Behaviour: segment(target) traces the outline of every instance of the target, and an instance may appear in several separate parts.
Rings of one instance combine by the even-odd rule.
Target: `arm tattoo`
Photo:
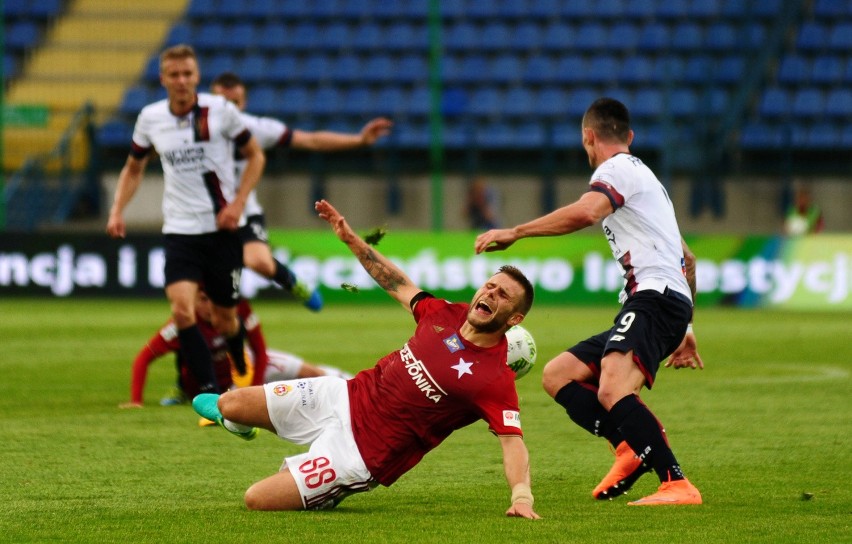
[[[371,247],[365,247],[363,250],[358,252],[357,257],[364,268],[377,283],[384,289],[389,292],[397,292],[399,287],[406,284],[406,279],[394,265],[385,259],[382,259]]]

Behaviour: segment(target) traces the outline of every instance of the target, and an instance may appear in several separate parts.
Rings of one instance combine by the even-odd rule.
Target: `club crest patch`
[[[274,386],[272,392],[277,396],[283,396],[289,393],[293,388],[289,385],[285,384],[281,383],[283,384],[278,384]]]
[[[443,341],[447,348],[452,353],[465,349],[463,343],[457,335],[458,334],[454,334],[449,337],[445,338]]]

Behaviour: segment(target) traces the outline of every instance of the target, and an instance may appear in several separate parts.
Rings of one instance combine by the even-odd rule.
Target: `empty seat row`
[[[18,19],[35,19],[44,21],[58,16],[62,12],[63,6],[63,0],[5,0],[2,4],[2,8],[4,20],[7,21]]]
[[[813,58],[798,54],[788,55],[782,58],[779,64],[777,76],[778,82],[785,85],[806,85],[829,86],[841,83],[852,86],[852,49],[849,55],[838,55],[830,54],[817,56]]]
[[[816,88],[807,87],[791,90],[778,87],[769,87],[762,95],[758,108],[758,114],[767,119],[772,119],[792,117],[797,118],[819,118],[828,117],[848,121],[852,116],[852,88],[834,88],[826,91]]]

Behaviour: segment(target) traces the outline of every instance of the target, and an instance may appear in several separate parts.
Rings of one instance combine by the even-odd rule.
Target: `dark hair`
[[[630,128],[630,119],[627,107],[619,101],[612,98],[604,97],[595,100],[587,110],[583,118],[582,126],[591,128],[598,137],[605,141],[616,141],[625,144],[628,140]]]
[[[503,273],[511,277],[523,287],[524,292],[524,296],[519,305],[518,309],[522,314],[526,315],[529,311],[533,303],[534,297],[534,289],[531,283],[519,268],[511,265],[503,265],[498,269],[497,273]]]
[[[219,75],[212,81],[211,86],[220,86],[227,89],[230,89],[241,86],[245,86],[241,78],[236,74],[232,72],[224,72]]]

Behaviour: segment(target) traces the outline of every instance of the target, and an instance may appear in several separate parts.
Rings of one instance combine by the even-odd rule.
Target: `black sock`
[[[244,351],[245,329],[244,324],[240,318],[238,331],[234,336],[226,337],[229,352],[235,367],[239,375],[242,376],[246,374],[247,369]]]
[[[661,482],[684,479],[681,469],[668,443],[661,425],[654,415],[634,393],[623,398],[614,405],[610,411],[611,422],[617,427],[637,456],[653,467]]]
[[[283,288],[291,292],[297,280],[294,273],[284,264],[274,259],[276,265],[276,269],[272,279],[276,283]]]
[[[205,340],[196,324],[178,331],[178,335],[181,351],[189,369],[199,386],[200,392],[210,392],[215,393],[219,392],[218,384],[214,373],[212,356]]]
[[[623,439],[621,433],[610,424],[610,415],[599,402],[597,396],[597,387],[572,381],[558,391],[554,398],[557,403],[564,407],[571,420],[595,436],[604,436],[615,448]]]

